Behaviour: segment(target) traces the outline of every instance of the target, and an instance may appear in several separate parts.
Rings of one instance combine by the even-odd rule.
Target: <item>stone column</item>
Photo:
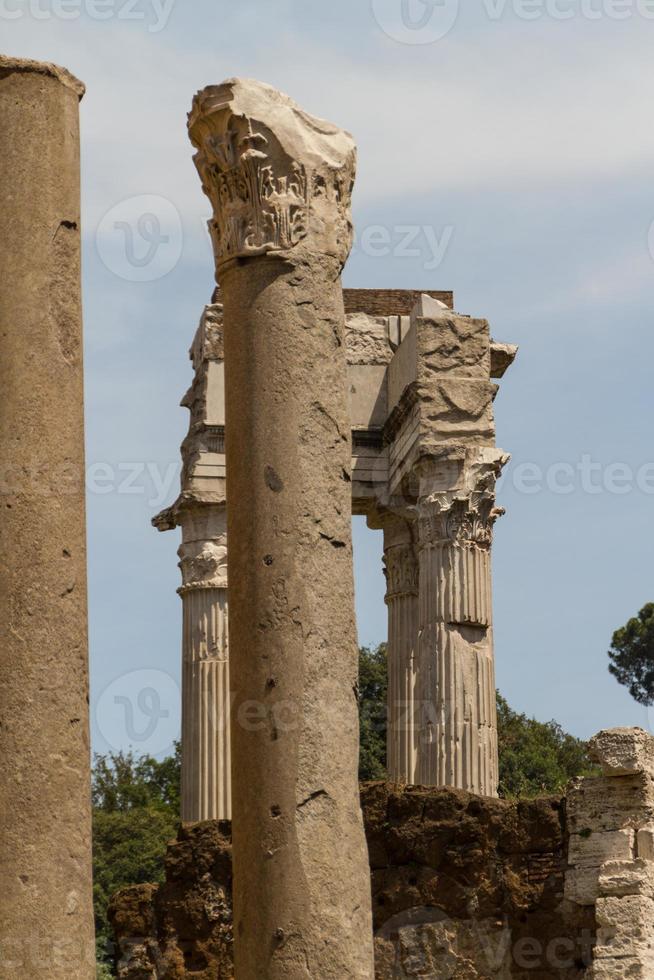
[[[417,780],[419,719],[416,713],[416,678],[419,610],[418,597],[418,564],[412,523],[401,517],[389,516],[384,521],[384,564],[387,583],[386,602],[388,609],[388,708],[387,731],[387,765],[390,781],[413,785]]]
[[[189,122],[199,172],[215,213],[211,229],[224,305],[230,610],[230,662],[233,693],[232,730],[235,973],[240,980],[373,978],[370,879],[358,792],[357,644],[354,618],[351,537],[351,443],[347,405],[344,314],[340,273],[351,246],[350,198],[355,172],[355,147],[348,134],[305,113],[287,97],[258,82],[234,80],[204,90],[195,99]]]
[[[179,590],[183,603],[181,820],[193,822],[215,819],[231,820],[231,778],[230,757],[228,624],[226,506],[206,505],[185,512],[181,518],[183,539],[179,552],[183,584]]]
[[[85,519],[82,337],[80,274],[79,103],[84,90],[81,83],[56,66],[1,57],[0,62],[0,506],[0,764],[0,976],[40,980],[91,980],[95,975],[91,861],[91,825]]]
[[[190,411],[189,429],[182,445],[181,493],[173,505],[156,516],[151,523],[162,532],[182,528],[182,546],[179,552],[183,581],[180,591],[183,603],[182,678],[182,789],[181,816],[183,821],[226,820],[231,818],[231,788],[227,622],[226,514],[225,486],[222,305],[215,301],[204,308],[189,354],[194,368],[193,383],[180,403]]]
[[[494,485],[506,457],[491,448],[456,452],[444,450],[442,458],[424,461],[420,468],[419,529],[420,590],[418,694],[421,715],[419,745],[418,781],[423,785],[453,786],[479,795],[496,796],[498,783],[498,752],[492,624],[491,551],[493,524],[502,511],[495,507]]]

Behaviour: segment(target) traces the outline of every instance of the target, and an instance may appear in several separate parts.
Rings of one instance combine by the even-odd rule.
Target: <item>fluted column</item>
[[[386,602],[388,609],[388,643],[387,647],[388,679],[387,756],[387,766],[390,780],[413,785],[417,780],[419,717],[416,711],[416,679],[419,607],[418,600],[418,563],[414,539],[415,526],[401,517],[389,517],[384,522],[384,562],[387,585]]]
[[[183,541],[179,551],[183,582],[179,591],[183,602],[181,816],[182,821],[231,820],[230,706],[228,639],[227,545],[225,505],[204,505],[189,512],[182,517]]]
[[[497,796],[498,754],[492,622],[491,546],[494,521],[501,512],[494,505],[494,486],[503,458],[494,449],[468,453],[457,487],[442,489],[442,468],[429,462],[423,464],[419,505],[419,554],[420,576],[418,696],[420,701],[420,722],[418,779],[421,784],[451,786],[482,795]]]
[[[283,94],[252,80],[233,79],[197,94],[189,120],[190,136],[198,151],[195,161],[214,210],[211,230],[224,310],[227,481],[230,595],[230,664],[233,693],[232,740],[235,975],[241,980],[371,980],[374,975],[369,866],[358,789],[357,645],[354,616],[351,529],[351,445],[346,379],[345,322],[340,273],[351,246],[350,200],[355,170],[355,149],[351,137],[331,124],[310,116]]]

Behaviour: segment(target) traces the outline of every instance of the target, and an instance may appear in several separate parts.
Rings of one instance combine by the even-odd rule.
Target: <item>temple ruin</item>
[[[352,514],[365,515],[371,528],[383,528],[387,586],[389,691],[388,776],[397,783],[456,787],[492,797],[498,790],[490,559],[493,525],[499,512],[494,503],[495,480],[508,457],[496,448],[492,406],[499,380],[513,361],[517,348],[492,341],[487,322],[454,313],[452,293],[432,291],[345,289],[347,369],[352,439]],[[181,559],[183,615],[183,820],[230,819],[230,759],[227,559],[223,311],[219,290],[204,311],[190,351],[195,380],[181,403],[190,410],[189,433],[183,444],[182,491],[176,502],[153,521],[161,531],[182,527]]]
[[[182,825],[167,851],[165,881],[122,889],[111,904],[119,980],[407,980],[419,977],[435,980],[651,980],[654,976],[654,737],[638,728],[601,731],[589,744],[593,770],[557,796],[511,801],[499,800],[491,571],[497,480],[509,456],[496,446],[493,401],[517,348],[493,341],[487,321],[458,313],[448,291],[341,288],[341,273],[352,243],[350,204],[357,162],[351,135],[302,111],[290,98],[259,82],[233,79],[197,93],[188,122],[197,169],[214,213],[210,223],[219,286],[202,315],[191,349],[194,380],[182,403],[190,412],[179,499],[153,521],[158,530],[182,529]],[[55,65],[0,57],[0,228],[4,232],[0,261],[0,454],[4,464],[0,534],[0,762],[0,976],[36,980],[89,980],[96,975],[93,926],[85,529],[78,106],[85,86]],[[388,782],[357,783],[357,650],[353,598],[351,514],[383,532],[388,618]]]

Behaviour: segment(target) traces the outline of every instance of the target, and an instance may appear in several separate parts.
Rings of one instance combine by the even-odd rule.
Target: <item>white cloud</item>
[[[520,34],[506,24],[487,24],[482,33],[467,40],[459,30],[444,41],[418,50],[382,39],[374,29],[362,41],[362,52],[334,51],[333,45],[293,32],[292,22],[277,19],[277,34],[258,44],[251,9],[234,24],[227,16],[222,33],[203,48],[177,40],[174,18],[167,30],[152,36],[144,25],[47,22],[47,44],[27,19],[13,23],[14,46],[26,54],[60,61],[78,72],[89,87],[82,109],[87,220],[95,225],[109,207],[128,196],[148,193],[166,196],[194,222],[208,212],[191,160],[192,151],[185,132],[185,117],[197,87],[235,73],[255,75],[285,89],[311,112],[326,116],[352,130],[361,150],[357,201],[433,193],[435,189],[485,187],[602,178],[649,164],[654,157],[654,133],[648,96],[651,53],[634,24],[628,43],[614,45],[606,31],[590,37],[595,25],[582,22],[520,26]]]

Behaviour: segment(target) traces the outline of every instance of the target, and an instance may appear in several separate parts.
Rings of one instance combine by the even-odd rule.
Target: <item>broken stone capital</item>
[[[189,590],[227,588],[227,551],[226,506],[212,505],[189,512],[182,522],[183,540],[178,552],[183,583],[179,591],[182,596]]]
[[[231,79],[197,93],[189,117],[189,135],[198,152],[194,159],[205,191],[213,206],[214,216],[209,225],[218,269],[231,260],[274,253],[287,260],[300,263],[318,255],[334,257],[340,268],[345,263],[352,245],[351,198],[356,166],[356,149],[350,135],[332,124],[310,115],[285,95],[266,84],[247,79]]]

